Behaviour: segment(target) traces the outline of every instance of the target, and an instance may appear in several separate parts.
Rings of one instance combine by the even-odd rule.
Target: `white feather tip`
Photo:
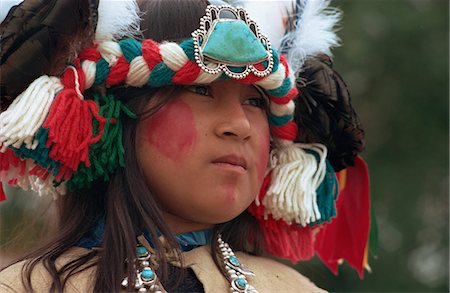
[[[125,37],[137,37],[140,33],[140,11],[136,1],[134,0],[102,0],[99,2],[98,13],[98,20],[95,37],[96,41],[120,40]]]
[[[332,56],[331,49],[340,45],[340,40],[336,33],[336,27],[341,19],[342,14],[340,10],[329,6],[331,0],[301,0],[298,8],[299,12],[299,18],[295,30],[285,35],[283,41],[289,46],[288,59],[290,64],[295,72],[301,69],[307,56],[313,56],[321,53]]]

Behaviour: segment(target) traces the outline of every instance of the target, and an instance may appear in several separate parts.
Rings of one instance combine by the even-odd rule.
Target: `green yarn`
[[[134,58],[135,58],[142,55],[142,43],[134,39],[124,39],[126,40],[122,40],[118,43],[121,48],[124,57],[129,64]]]
[[[285,78],[281,86],[277,88],[270,90],[265,91],[271,96],[278,97],[282,97],[286,95],[290,91],[291,87],[291,82],[290,78]]]
[[[35,149],[29,149],[23,144],[18,148],[11,147],[14,151],[16,156],[20,157],[24,159],[32,159],[34,163],[38,165],[44,169],[47,169],[50,173],[51,171],[55,177],[57,175],[60,167],[60,163],[49,158],[50,149],[46,147],[46,144],[48,137],[49,130],[44,128],[40,127],[38,131],[35,136],[35,140],[39,141]]]
[[[336,212],[335,201],[337,198],[339,191],[337,178],[334,170],[332,166],[328,160],[326,160],[326,174],[323,180],[320,185],[316,191],[317,195],[317,202],[319,211],[321,215],[321,219],[313,223],[312,222],[312,226],[320,224],[324,222],[330,222],[331,218],[336,217]]]
[[[173,84],[172,83],[172,79],[175,74],[164,62],[160,62],[155,66],[151,72],[148,84],[150,87],[157,88],[165,86]]]
[[[183,50],[189,59],[190,60],[194,62],[196,62],[194,54],[194,43],[192,38],[185,41],[178,45],[183,49]]]
[[[269,121],[270,125],[276,126],[278,127],[283,125],[287,123],[293,119],[293,115],[275,116],[277,115],[270,114],[269,117]]]
[[[105,59],[101,58],[96,64],[96,72],[94,84],[96,85],[103,84],[108,76],[110,71],[109,65],[107,61]]]
[[[125,166],[124,157],[124,150],[122,140],[122,125],[121,120],[125,115],[133,119],[137,119],[136,115],[111,94],[103,97],[95,93],[93,99],[99,106],[99,114],[109,120],[105,125],[103,135],[100,141],[90,146],[89,155],[91,166],[87,167],[81,163],[78,169],[67,183],[67,187],[71,190],[89,187],[94,180],[101,179],[108,181],[117,168]],[[93,123],[94,135],[98,134],[98,122],[94,118]],[[116,122],[112,123],[113,119]]]

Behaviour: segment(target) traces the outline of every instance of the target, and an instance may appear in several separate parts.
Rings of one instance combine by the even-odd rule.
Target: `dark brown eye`
[[[196,94],[207,96],[211,95],[210,87],[206,85],[192,85],[185,88],[189,91]]]
[[[263,109],[267,109],[268,106],[268,102],[266,98],[264,97],[250,97],[252,98],[247,98],[244,102],[245,105],[248,105],[257,107]]]

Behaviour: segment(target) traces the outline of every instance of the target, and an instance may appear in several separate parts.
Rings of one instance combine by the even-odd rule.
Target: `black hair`
[[[93,288],[95,292],[116,292],[121,290],[121,281],[126,275],[130,281],[135,278],[136,272],[132,265],[126,265],[125,261],[136,258],[136,238],[144,229],[149,232],[159,264],[158,275],[163,283],[169,278],[167,260],[159,235],[163,236],[169,246],[175,249],[179,247],[162,215],[161,208],[146,183],[137,161],[135,147],[136,127],[140,118],[150,115],[165,103],[178,88],[164,88],[157,91],[147,88],[133,88],[119,87],[108,90],[117,98],[122,100],[130,110],[138,114],[138,120],[126,116],[121,119],[123,130],[123,143],[125,151],[125,168],[120,168],[113,174],[109,182],[95,181],[90,188],[75,190],[57,200],[59,215],[59,230],[56,236],[47,244],[24,257],[27,261],[23,269],[22,280],[27,291],[32,291],[31,275],[34,268],[41,262],[52,277],[51,292],[61,292],[69,278],[95,265],[96,271]],[[200,19],[204,14],[208,2],[200,0],[156,0],[139,2],[141,9],[145,13],[142,17],[141,27],[145,38],[160,42],[164,40],[180,41],[190,37],[190,33],[198,27]],[[221,232],[223,240],[229,243],[234,250],[260,254],[262,241],[257,220],[245,210],[241,215],[226,223],[215,225],[214,236]],[[103,238],[100,249],[91,249],[84,255],[72,260],[60,268],[56,266],[55,261],[78,243],[82,237],[94,229],[102,217],[106,220]],[[143,111],[143,105],[158,95],[158,102],[151,110]],[[183,276],[175,276],[178,280],[177,285]],[[129,286],[127,290],[134,290],[133,286]],[[245,239],[252,239],[251,244]]]

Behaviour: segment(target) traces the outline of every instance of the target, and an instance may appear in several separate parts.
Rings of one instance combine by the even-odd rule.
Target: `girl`
[[[294,140],[308,142],[303,135],[319,137],[317,133],[297,133],[297,125],[308,123],[298,118],[293,98],[299,99],[293,71],[244,9],[225,5],[220,1],[141,1],[139,13],[134,2],[108,3],[104,1],[49,1],[42,3],[29,0],[12,10],[4,21],[2,59],[3,97],[9,106],[1,115],[2,181],[54,195],[59,209],[59,232],[49,243],[0,272],[0,287],[7,292],[35,291],[116,292],[120,290],[146,292],[320,292],[319,288],[291,268],[261,256],[264,252],[296,261],[313,256],[313,229],[335,214],[333,203],[338,191],[333,167],[326,161],[327,151],[323,144],[293,144]],[[23,50],[36,56],[34,68],[25,71],[17,61]],[[361,145],[346,148],[346,160],[352,161]],[[26,50],[28,44],[35,44],[38,39],[46,49]],[[350,106],[352,130],[359,129]],[[353,135],[349,141],[361,142],[362,136]],[[49,53],[49,62],[43,62],[41,57]],[[33,34],[27,25],[40,32]]]

